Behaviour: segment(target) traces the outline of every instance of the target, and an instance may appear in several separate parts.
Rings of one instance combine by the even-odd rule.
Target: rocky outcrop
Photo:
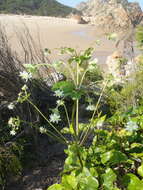
[[[142,16],[142,11],[138,3],[129,3],[128,0],[88,0],[86,4],[85,2],[78,5],[77,7],[84,15],[84,16],[88,18],[92,24],[99,26],[101,26],[107,32],[122,31],[132,27],[140,23],[142,19],[143,15]]]
[[[111,74],[113,78],[112,79],[111,83],[122,83],[126,80],[129,80],[134,72],[136,68],[137,58],[135,59],[129,59],[131,60],[126,59],[124,53],[119,51],[115,51],[115,52],[107,57],[106,64],[108,69],[106,73],[107,75],[110,74]]]
[[[88,22],[83,19],[85,18],[81,17],[83,16],[79,14],[75,14],[71,13],[67,18],[70,18],[76,20],[78,24],[87,24]]]

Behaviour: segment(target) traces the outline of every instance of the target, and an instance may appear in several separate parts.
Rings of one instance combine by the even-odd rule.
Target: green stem
[[[82,84],[86,74],[88,70],[89,69],[86,69],[82,76],[79,86],[80,88]]]
[[[81,145],[77,144],[76,148],[77,152],[77,156],[79,160],[81,166],[83,169],[83,164],[80,154],[78,145],[79,146]]]
[[[79,101],[77,98],[76,103],[76,135],[78,139],[79,131]],[[79,87],[79,63],[77,60],[76,65],[76,89],[80,88]]]
[[[102,97],[105,89],[108,83],[108,79],[107,81],[102,89],[101,93],[95,108],[93,114],[91,118],[91,121],[88,128],[87,129],[85,134],[84,137],[82,133],[81,137],[82,135],[83,137],[83,139],[82,139],[80,144],[83,145],[87,138],[88,137],[91,126],[92,126],[94,117],[97,110]]]
[[[74,136],[76,143],[78,141],[76,131],[76,125],[75,120],[76,106],[76,101],[74,101],[74,104],[72,110],[72,127],[74,131]]]
[[[65,138],[56,128],[46,117],[39,109],[36,105],[34,105],[28,98],[27,100],[36,110],[47,122],[60,136],[62,140],[64,140],[67,145],[67,140]]]
[[[64,107],[67,119],[69,127],[70,127],[70,121],[67,109],[64,103]]]
[[[78,138],[79,132],[79,100],[77,98],[76,103],[76,135]]]
[[[63,140],[60,139],[62,138],[60,138],[54,134],[54,133],[47,129],[46,128],[47,134],[47,135],[54,139],[56,139],[60,142],[67,145]],[[39,130],[38,126],[37,128],[35,124],[34,126],[33,123],[22,120],[20,121],[23,123],[24,123],[28,124],[34,128],[38,129]]]

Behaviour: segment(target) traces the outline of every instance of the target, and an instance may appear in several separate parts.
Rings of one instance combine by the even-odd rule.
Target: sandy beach
[[[19,42],[18,38],[19,34],[23,34],[25,30],[25,26],[27,27],[32,37],[36,44],[40,43],[42,49],[47,48],[51,49],[53,51],[52,60],[57,59],[58,55],[54,53],[55,49],[56,48],[65,47],[71,47],[76,48],[79,50],[83,50],[91,46],[96,48],[96,54],[95,56],[99,58],[99,62],[100,61],[102,65],[105,61],[107,56],[112,53],[115,49],[115,42],[110,41],[106,39],[106,37],[101,36],[101,31],[97,28],[95,26],[78,24],[76,20],[72,19],[63,18],[47,17],[38,16],[16,15],[0,15],[0,20],[1,26],[5,28],[8,38],[14,52],[15,51],[19,53],[17,54],[21,54],[22,51]],[[95,40],[99,40],[101,41],[100,46],[96,45]]]

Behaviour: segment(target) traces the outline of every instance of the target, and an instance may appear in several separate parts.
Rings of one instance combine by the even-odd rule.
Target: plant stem
[[[80,88],[82,84],[86,74],[88,70],[89,69],[86,69],[83,74],[80,82],[79,86]]]
[[[76,99],[76,135],[78,139],[79,131],[79,101],[80,100]],[[78,91],[79,85],[79,63],[77,60],[76,65],[76,88]]]
[[[78,144],[76,145],[77,155],[81,166],[83,169],[83,164],[80,154],[79,150],[81,149],[77,146],[81,146]]]
[[[83,139],[82,139],[80,144],[83,145],[87,138],[89,134],[90,129],[93,123],[94,117],[97,110],[102,97],[105,89],[108,83],[108,79],[105,83],[105,84],[102,89],[100,96],[95,107],[93,114],[91,118],[91,121],[88,128],[87,128],[86,132],[84,136],[82,135],[80,136],[83,136]]]
[[[39,108],[28,99],[27,100],[36,110],[47,122],[60,136],[62,140],[64,140],[65,143],[68,144],[66,139],[56,128],[46,117],[39,109]]]
[[[77,98],[76,103],[76,134],[78,138],[79,132],[79,100]]]
[[[70,121],[67,109],[64,103],[64,107],[67,119],[69,127],[70,127]]]
[[[76,128],[75,118],[76,108],[76,102],[74,100],[74,104],[72,110],[72,127],[74,131],[74,136],[76,143],[78,140],[77,141]]]

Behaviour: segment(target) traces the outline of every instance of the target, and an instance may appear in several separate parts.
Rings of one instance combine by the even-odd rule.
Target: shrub
[[[60,189],[64,190],[68,189],[81,190],[87,189],[94,190],[116,190],[125,189],[132,190],[136,189],[138,190],[143,189],[143,164],[142,166],[143,158],[143,132],[143,123],[142,116],[143,110],[141,106],[139,108],[129,113],[121,113],[117,114],[108,120],[108,124],[106,124],[105,129],[99,128],[94,128],[94,138],[91,145],[88,147],[83,146],[79,148],[76,144],[70,145],[66,151],[67,157],[65,161],[64,169],[62,173],[62,177],[61,184],[55,184],[48,188],[48,190]],[[80,154],[80,158],[79,160],[78,154]],[[115,124],[116,121],[117,127]]]

